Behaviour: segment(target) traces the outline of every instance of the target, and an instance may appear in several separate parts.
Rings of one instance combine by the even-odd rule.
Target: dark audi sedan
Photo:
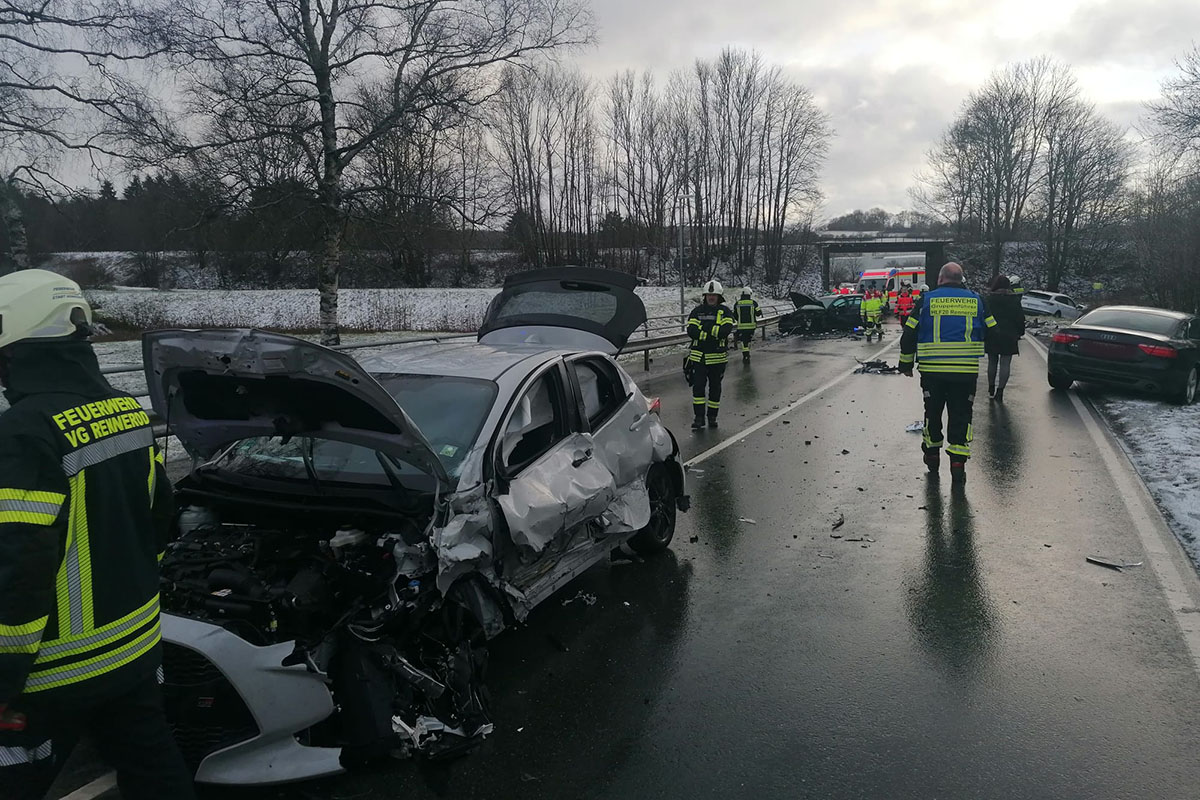
[[[1054,334],[1049,353],[1048,380],[1053,389],[1067,389],[1077,380],[1161,394],[1178,404],[1190,404],[1196,399],[1200,353],[1200,319],[1194,315],[1154,308],[1133,306],[1108,306],[1088,313],[1071,325]]]

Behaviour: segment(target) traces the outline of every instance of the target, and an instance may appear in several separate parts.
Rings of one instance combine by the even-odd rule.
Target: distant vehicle
[[[833,290],[832,294],[839,295],[847,295],[856,293],[857,285],[855,282],[844,282],[846,283],[841,283]]]
[[[1074,300],[1068,296],[1057,293],[1042,291],[1028,290],[1021,295],[1021,303],[1023,311],[1028,315],[1048,315],[1053,317],[1073,320],[1078,318],[1086,309],[1083,305],[1076,304]]]
[[[1072,325],[1055,333],[1049,350],[1048,381],[1054,389],[1068,389],[1075,380],[1161,394],[1180,405],[1192,404],[1196,399],[1200,353],[1200,319],[1194,315],[1154,308],[1133,306],[1107,306],[1088,313]]]
[[[902,267],[863,271],[856,286],[856,292],[861,294],[867,291],[883,291],[885,295],[886,310],[894,312],[896,299],[902,287],[906,284],[917,288],[925,282],[925,267]]]
[[[793,292],[788,295],[797,309],[781,317],[779,324],[780,332],[784,334],[803,333],[821,333],[838,330],[849,330],[861,324],[861,304],[863,298],[862,294],[839,295],[828,295],[817,299],[799,292]]]
[[[675,439],[615,355],[647,317],[631,276],[605,270],[561,268],[511,275],[488,309],[478,343],[451,342],[388,350],[363,361],[281,334],[246,330],[154,331],[144,337],[146,371],[153,404],[195,460],[194,471],[177,484],[177,535],[162,559],[164,695],[173,732],[199,783],[272,784],[330,775],[382,753],[410,751],[444,759],[470,750],[491,729],[482,677],[488,639],[524,617],[566,583],[625,543],[642,555],[666,550],[673,538],[677,513],[688,506],[682,461]]]

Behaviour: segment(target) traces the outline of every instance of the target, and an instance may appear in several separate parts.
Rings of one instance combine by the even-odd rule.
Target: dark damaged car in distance
[[[1154,308],[1133,306],[1107,306],[1088,313],[1071,325],[1055,333],[1049,349],[1048,380],[1053,389],[1067,389],[1076,381],[1100,384],[1159,394],[1177,403],[1190,404],[1196,399],[1200,353],[1200,319],[1194,315]]]
[[[448,757],[470,750],[492,729],[483,679],[488,640],[527,614],[563,585],[625,544],[644,555],[667,549],[687,496],[676,440],[614,355],[646,317],[632,278],[601,270],[559,269],[514,275],[491,304],[477,342],[395,347],[361,360],[284,335],[251,330],[157,331],[144,336],[144,356],[153,405],[197,464],[177,486],[178,530],[163,559],[164,689],[171,726],[199,781],[220,784],[265,784],[319,777],[384,756]]]
[[[861,294],[829,295],[816,299],[806,294],[798,292],[790,292],[789,297],[795,306],[795,310],[782,316],[779,323],[781,334],[820,333],[843,330],[851,330],[861,324],[861,304],[863,299]]]

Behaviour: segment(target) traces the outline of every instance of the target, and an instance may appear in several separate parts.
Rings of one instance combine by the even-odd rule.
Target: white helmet
[[[1020,276],[1014,274],[1007,276],[1011,287],[1018,287],[1022,285],[1022,281]]]
[[[715,279],[710,279],[704,286],[702,292],[703,295],[719,295],[724,301],[724,290],[722,284]]]
[[[752,287],[746,286],[741,289],[741,295],[744,297],[753,297],[753,292]]]
[[[29,268],[0,277],[0,349],[23,340],[61,338],[74,335],[83,326],[91,326],[92,312],[78,284],[53,272]]]

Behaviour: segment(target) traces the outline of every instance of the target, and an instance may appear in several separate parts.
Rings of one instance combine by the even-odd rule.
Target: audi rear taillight
[[[1054,343],[1067,344],[1073,343],[1082,338],[1078,335],[1062,332],[1058,332],[1053,335],[1052,340]]]
[[[1141,344],[1137,347],[1150,356],[1169,359],[1178,357],[1178,351],[1174,348],[1169,346],[1159,345]]]
[[[651,400],[649,407],[649,412],[657,415],[661,416],[661,398],[655,398]]]

